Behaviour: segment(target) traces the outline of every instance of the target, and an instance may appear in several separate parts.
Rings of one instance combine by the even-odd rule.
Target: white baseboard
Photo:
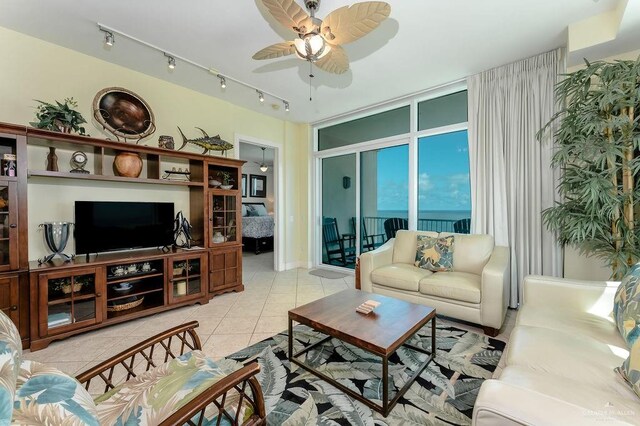
[[[285,264],[285,270],[295,269],[300,268],[310,269],[312,267],[312,263],[307,261],[297,261],[293,262],[290,262]]]

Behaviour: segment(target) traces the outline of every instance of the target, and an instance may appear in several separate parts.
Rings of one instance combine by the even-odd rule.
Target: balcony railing
[[[454,232],[454,223],[458,222],[458,219],[418,219],[418,230],[422,231],[445,232]],[[373,217],[365,216],[363,218],[363,222],[367,235],[385,234],[384,225],[384,221],[388,219],[388,217]],[[465,233],[469,232],[467,229]]]

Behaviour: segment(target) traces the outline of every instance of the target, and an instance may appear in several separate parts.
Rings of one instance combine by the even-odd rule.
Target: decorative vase
[[[212,238],[213,243],[224,243],[225,241],[225,237],[218,231],[219,232],[215,232]]]
[[[56,148],[54,147],[49,147],[49,153],[47,156],[47,165],[46,170],[49,171],[55,171],[55,172],[59,171],[58,166],[57,160],[58,160],[57,154],[55,152]]]
[[[114,173],[118,176],[128,177],[132,178],[136,178],[140,176],[143,166],[143,162],[139,154],[131,152],[121,152],[116,155],[113,165]]]

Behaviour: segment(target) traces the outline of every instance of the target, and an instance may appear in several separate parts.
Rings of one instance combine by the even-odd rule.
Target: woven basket
[[[117,305],[113,305],[107,306],[107,311],[110,312],[116,312],[123,311],[134,308],[142,304],[144,300],[144,296],[143,296],[139,299],[128,303]]]

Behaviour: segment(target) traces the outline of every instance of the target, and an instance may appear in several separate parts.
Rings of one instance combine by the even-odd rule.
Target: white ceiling
[[[267,45],[292,38],[293,34],[279,25],[265,10],[260,0],[194,0],[186,1],[164,0],[0,0],[0,25],[221,98],[257,111],[294,121],[313,122],[462,78],[487,69],[565,45],[567,25],[613,9],[617,0],[388,0],[392,7],[391,16],[373,33],[345,47],[351,62],[351,70],[341,76],[314,70],[313,101],[309,102],[308,63],[292,57],[266,61],[254,61],[250,56]],[[161,54],[116,36],[116,45],[109,50],[102,45],[103,36],[97,29],[96,22],[109,26],[287,99],[291,104],[291,111],[286,113],[279,102],[268,97],[264,104],[258,104],[256,92],[230,84],[222,92],[217,80],[205,72],[180,62],[174,71],[169,71]],[[322,0],[318,15],[321,19],[334,9],[355,2],[350,0]],[[607,50],[612,54],[627,50],[628,45],[610,45]]]

